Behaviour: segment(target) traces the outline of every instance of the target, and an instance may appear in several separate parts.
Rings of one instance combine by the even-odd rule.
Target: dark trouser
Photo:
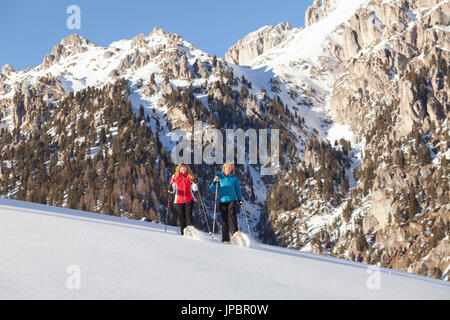
[[[225,202],[219,203],[219,209],[221,214],[222,220],[222,242],[230,241],[230,232],[232,236],[233,234],[238,231],[238,227],[236,209],[236,203],[238,203],[234,200],[230,202]]]
[[[190,201],[190,202],[179,204],[174,204],[174,207],[180,220],[180,234],[183,234],[184,229],[188,226],[193,225],[193,220],[192,211],[193,209],[194,201]]]

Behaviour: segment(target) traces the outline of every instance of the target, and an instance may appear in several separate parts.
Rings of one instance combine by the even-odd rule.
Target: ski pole
[[[213,231],[213,235],[214,237],[215,227],[216,215],[217,205],[218,193],[218,189],[219,185],[217,181],[216,184],[215,197],[214,214]]]
[[[207,226],[209,234],[211,234],[211,230],[210,230],[208,221],[204,205],[200,191],[201,190],[198,190],[199,196],[200,201],[203,212]]]
[[[242,207],[244,211],[244,215],[248,229],[249,235],[251,240],[252,238],[249,225],[246,213],[246,209],[241,204],[241,208]],[[236,192],[236,190],[234,190],[235,196],[237,200],[238,198]],[[239,225],[239,221],[238,224],[238,230],[240,231]]]
[[[168,193],[168,200],[167,213],[165,219],[165,228],[164,232],[166,232],[167,228],[168,221],[168,217],[170,213],[170,203],[171,195],[172,194]]]
[[[165,231],[163,232],[166,232],[167,228],[168,221],[168,217],[170,213],[170,199],[171,197],[169,193],[168,198],[168,210],[166,215],[165,224]]]
[[[243,207],[244,213],[245,218],[248,229],[249,235],[251,240],[252,238],[251,233],[248,221],[245,207]]]

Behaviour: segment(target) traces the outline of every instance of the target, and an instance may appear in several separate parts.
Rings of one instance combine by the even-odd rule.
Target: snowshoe
[[[202,233],[193,226],[187,226],[184,230],[184,237],[191,238],[189,239],[202,240],[203,238]]]
[[[239,231],[232,236],[231,244],[236,245],[236,246],[248,248],[249,247],[251,242],[248,236],[245,234]]]

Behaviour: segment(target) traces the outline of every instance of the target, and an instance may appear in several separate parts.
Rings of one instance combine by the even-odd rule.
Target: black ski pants
[[[189,202],[180,204],[174,204],[175,211],[176,211],[179,218],[180,224],[180,234],[183,235],[183,233],[184,229],[188,226],[193,225],[193,217],[192,213],[194,204],[194,200]]]
[[[238,231],[237,212],[237,202],[238,201],[234,200],[230,202],[223,202],[219,203],[219,209],[221,214],[222,220],[222,242],[230,241],[230,232],[232,236],[233,234]]]

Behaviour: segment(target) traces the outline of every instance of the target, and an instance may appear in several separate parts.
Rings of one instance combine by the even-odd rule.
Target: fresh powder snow
[[[0,199],[0,299],[234,299],[447,299],[450,295],[450,285],[446,282],[420,276],[315,254],[261,244],[253,242],[251,248],[242,248],[219,242],[219,235],[213,239],[206,232],[200,241],[179,236],[177,227],[168,227],[164,233],[164,225],[6,199]]]

